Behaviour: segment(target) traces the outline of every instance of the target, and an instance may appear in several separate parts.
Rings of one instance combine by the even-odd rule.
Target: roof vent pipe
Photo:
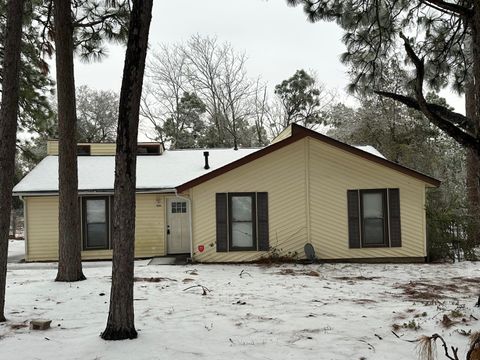
[[[210,169],[209,163],[208,160],[209,156],[209,152],[208,151],[204,151],[203,154],[204,154],[205,162],[204,169]]]

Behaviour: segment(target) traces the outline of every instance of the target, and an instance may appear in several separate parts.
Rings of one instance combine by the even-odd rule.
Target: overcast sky
[[[237,51],[243,51],[248,55],[247,69],[252,79],[260,75],[271,87],[294,74],[297,69],[315,70],[319,79],[327,88],[338,91],[340,99],[349,102],[344,90],[348,82],[347,68],[340,63],[339,55],[346,50],[341,41],[342,32],[335,24],[322,22],[313,24],[307,22],[301,7],[294,8],[286,6],[286,0],[186,0],[178,1],[154,0],[153,15],[150,33],[150,45],[153,49],[162,43],[182,42],[194,34],[217,36],[219,40],[230,42]],[[100,63],[88,64],[76,63],[76,84],[88,86],[99,89],[112,89],[119,92],[122,74],[125,48],[118,46],[109,46],[109,56]],[[463,99],[447,92],[442,93],[457,110],[463,112]]]

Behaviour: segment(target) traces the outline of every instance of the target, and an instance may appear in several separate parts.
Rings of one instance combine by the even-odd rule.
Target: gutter
[[[60,194],[56,189],[51,191],[45,191],[23,192],[13,192],[11,196],[17,196],[21,198],[25,196],[57,196]],[[167,189],[138,189],[134,192],[137,194],[154,194],[173,193],[177,193],[175,188]],[[96,195],[100,194],[113,195],[115,190],[111,189],[106,189],[104,190],[82,190],[77,193],[80,195]]]

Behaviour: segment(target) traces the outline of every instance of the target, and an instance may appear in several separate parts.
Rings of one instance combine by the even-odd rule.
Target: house
[[[439,181],[386,159],[372,147],[353,147],[293,123],[268,146],[260,149],[163,150],[159,144],[139,144],[139,155],[137,159],[136,258],[189,253],[196,262],[233,262],[254,261],[269,254],[272,249],[279,253],[304,255],[304,245],[311,242],[318,258],[325,260],[424,261],[426,254],[425,192],[427,188],[440,186]],[[78,162],[82,233],[83,259],[107,259],[111,257],[111,221],[115,146],[111,144],[80,144]],[[25,206],[26,261],[56,260],[58,249],[58,145],[51,141],[46,157],[14,188],[14,194],[22,197]]]

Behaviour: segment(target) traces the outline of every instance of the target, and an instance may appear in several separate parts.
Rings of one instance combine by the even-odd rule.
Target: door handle
[[[170,225],[167,225],[167,235],[170,235]]]

